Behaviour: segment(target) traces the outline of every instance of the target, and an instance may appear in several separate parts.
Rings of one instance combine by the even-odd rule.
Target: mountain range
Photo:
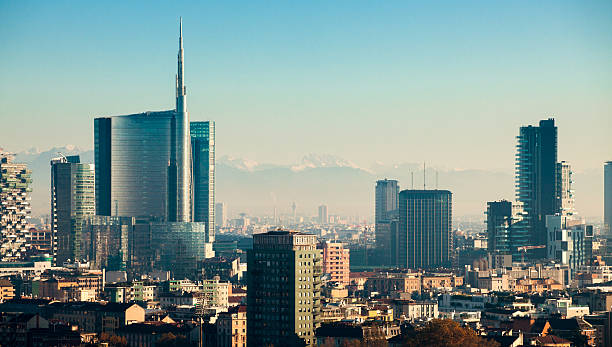
[[[399,180],[401,189],[423,188],[423,164],[409,162],[386,165],[374,162],[370,167],[361,167],[350,161],[329,154],[308,154],[295,163],[288,165],[261,163],[248,159],[226,156],[218,157],[216,168],[216,201],[226,203],[230,215],[244,212],[253,215],[272,215],[275,207],[280,214],[289,214],[292,202],[296,202],[298,215],[312,216],[316,214],[317,205],[328,205],[329,213],[371,219],[374,211],[374,189],[376,180],[386,178]],[[486,201],[514,198],[513,188],[514,170],[455,169],[430,167],[425,172],[427,189],[449,189],[453,194],[453,215],[458,216],[473,216],[485,220]],[[60,153],[67,155],[81,155],[81,162],[94,162],[94,152],[69,145],[42,151],[34,149],[17,153],[15,161],[27,163],[33,173],[32,209],[35,216],[49,214],[50,204],[50,160]],[[591,169],[582,171],[576,170],[574,174],[574,186],[577,210],[584,216],[594,216],[599,221],[602,212],[603,170]]]

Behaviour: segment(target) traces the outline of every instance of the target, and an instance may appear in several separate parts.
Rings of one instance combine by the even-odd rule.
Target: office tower
[[[122,116],[102,117],[94,119],[94,132],[96,191],[96,210],[98,215],[109,215],[143,217],[151,217],[184,222],[191,221],[191,155],[189,117],[186,107],[186,89],[184,82],[182,23],[179,38],[178,71],[176,82],[176,107],[173,111],[147,112]]]
[[[557,129],[553,118],[546,120],[541,120],[538,126],[522,126],[517,137],[516,172],[515,186],[517,202],[522,203],[524,213],[523,220],[528,236],[527,240],[529,244],[516,246],[546,245],[546,215],[556,215],[559,211],[557,199]]]
[[[80,156],[63,156],[51,159],[51,209],[52,225],[51,229],[54,241],[53,250],[54,262],[59,265],[68,260],[81,260],[83,256],[82,232],[85,219],[95,214],[95,176],[94,165],[80,163]]]
[[[321,269],[319,252],[316,248],[316,236],[312,234],[281,230],[253,235],[253,249],[248,252],[247,335],[248,345],[259,346],[273,345],[278,346],[299,345],[299,338],[308,346],[316,346],[315,328],[320,305],[320,279]]]
[[[215,209],[215,123],[211,121],[206,121],[202,122],[191,122],[190,126],[193,179],[193,221],[206,223],[209,242],[214,242]]]
[[[558,204],[557,208],[559,212],[565,215],[572,215],[574,212],[574,195],[572,187],[573,180],[572,179],[573,174],[571,166],[567,161],[562,161],[557,164],[557,194]]]
[[[85,220],[83,227],[83,247],[93,268],[98,269],[105,269],[108,271],[126,270],[129,266],[129,241],[130,237],[133,233],[133,227],[135,224],[135,219],[131,217],[101,216],[91,216]]]
[[[398,217],[398,209],[399,187],[397,180],[391,180],[385,179],[376,181],[375,196],[375,233],[376,245],[383,265],[392,264],[391,256],[392,238],[391,222]]]
[[[27,242],[28,226],[28,220],[31,212],[29,192],[31,192],[30,184],[32,183],[31,176],[31,172],[25,164],[13,163],[14,155],[10,153],[4,152],[0,147],[0,261],[13,261],[22,259],[29,246]]]
[[[604,230],[607,231],[607,236],[612,238],[612,161],[607,161],[604,166]]]
[[[575,274],[581,266],[586,265],[592,254],[592,226],[586,225],[584,219],[559,214],[554,216],[546,216],[546,223],[548,235],[547,238],[547,253],[548,259],[553,260],[560,264],[569,265],[571,274]]]
[[[450,266],[450,254],[452,247],[451,233],[452,229],[452,192],[445,190],[404,190],[399,193],[398,257],[400,266],[414,269],[419,268],[427,268]]]
[[[297,206],[295,202],[292,202],[291,208],[292,212],[292,222],[294,222],[295,223],[297,219],[296,210],[297,212]]]
[[[510,234],[512,222],[512,204],[510,201],[502,200],[501,201],[487,202],[487,220],[488,252],[510,253],[512,248]]]
[[[227,214],[227,209],[225,203],[216,203],[215,206],[215,225],[218,227],[224,227],[226,226]]]
[[[327,206],[325,205],[320,205],[318,208],[318,220],[319,224],[327,224],[329,223],[328,210]]]
[[[324,241],[319,246],[322,252],[323,274],[328,274],[330,277],[330,281],[340,283],[344,285],[349,285],[350,283],[349,275],[350,271],[350,252],[348,248],[344,248],[343,244],[339,242]]]

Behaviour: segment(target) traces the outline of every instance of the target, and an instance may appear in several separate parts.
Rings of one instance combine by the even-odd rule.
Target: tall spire
[[[176,89],[176,95],[177,99],[176,106],[177,112],[185,112],[186,110],[185,100],[186,92],[186,88],[184,84],[184,53],[183,48],[182,25],[182,17],[180,17],[179,32],[179,40],[178,63],[178,67]]]

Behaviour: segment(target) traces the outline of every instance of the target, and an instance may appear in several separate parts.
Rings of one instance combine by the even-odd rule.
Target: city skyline
[[[230,155],[265,162],[287,164],[307,153],[330,153],[364,166],[377,161],[390,163],[396,150],[405,153],[405,161],[441,163],[456,168],[505,169],[513,166],[512,147],[515,128],[554,115],[560,127],[559,156],[571,162],[575,171],[601,167],[611,147],[605,133],[611,126],[609,93],[612,70],[607,63],[612,40],[609,4],[594,2],[587,6],[572,4],[522,4],[528,11],[509,5],[438,9],[425,5],[390,4],[383,6],[360,4],[351,8],[353,16],[343,31],[333,27],[345,9],[339,4],[325,6],[326,15],[315,10],[323,4],[307,8],[279,6],[272,14],[261,9],[251,17],[223,15],[227,23],[212,17],[248,9],[210,5],[204,8],[180,5],[166,12],[158,9],[129,22],[140,8],[109,6],[118,27],[106,27],[96,11],[58,4],[30,9],[25,4],[6,4],[4,35],[12,49],[6,51],[0,93],[4,106],[3,121],[33,135],[27,145],[9,133],[2,147],[15,152],[50,143],[62,145],[68,142],[84,148],[93,148],[91,116],[163,109],[171,100],[167,83],[173,63],[165,51],[176,46],[171,34],[181,13],[202,13],[204,19],[185,16],[190,38],[188,66],[191,119],[195,120],[214,119],[221,135],[218,141],[219,157]],[[411,136],[388,137],[383,130],[388,121],[409,130]],[[54,39],[44,35],[42,23],[53,24]],[[316,132],[319,139],[306,146],[301,139]],[[432,19],[446,24],[435,30],[426,20]],[[70,132],[63,124],[71,123],[84,131]],[[441,142],[423,136],[428,133],[439,133]],[[278,140],[285,144],[282,154],[277,149]],[[47,57],[42,61],[29,61],[38,56]],[[454,151],[445,151],[447,144],[453,144]],[[493,19],[502,23],[492,30]],[[26,18],[18,15],[32,9]],[[27,82],[29,93],[21,94]],[[61,25],[48,17],[64,20]],[[369,19],[365,26],[357,19]],[[80,9],[80,16],[69,16]],[[257,147],[244,145],[256,141]],[[498,161],[484,160],[496,156]],[[147,57],[141,64],[138,57]]]

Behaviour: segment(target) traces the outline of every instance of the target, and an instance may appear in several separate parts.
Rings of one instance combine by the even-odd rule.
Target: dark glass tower
[[[193,180],[193,221],[206,223],[207,242],[211,242],[214,240],[215,202],[215,124],[211,121],[206,121],[202,122],[190,122]]]
[[[507,253],[511,252],[511,241],[510,234],[512,222],[512,204],[510,201],[502,200],[502,201],[487,202],[487,220],[488,250],[491,252],[496,252]]]
[[[514,246],[546,245],[546,216],[559,213],[557,175],[557,128],[552,118],[547,120],[541,120],[538,126],[525,126],[520,128],[519,136],[517,136],[516,173],[515,187],[516,191],[516,200],[522,204],[523,209],[522,216],[526,234],[524,239],[527,244],[518,244]]]
[[[398,209],[399,187],[397,180],[391,180],[385,179],[376,181],[375,196],[375,227],[376,245],[382,261],[384,265],[394,264],[392,253],[392,249],[394,246],[394,237],[391,226],[391,222],[397,219],[398,215]]]
[[[451,235],[452,227],[452,193],[447,190],[404,190],[399,193],[399,220],[397,236],[399,265],[409,268],[431,268],[449,266],[451,262],[452,239]]]

